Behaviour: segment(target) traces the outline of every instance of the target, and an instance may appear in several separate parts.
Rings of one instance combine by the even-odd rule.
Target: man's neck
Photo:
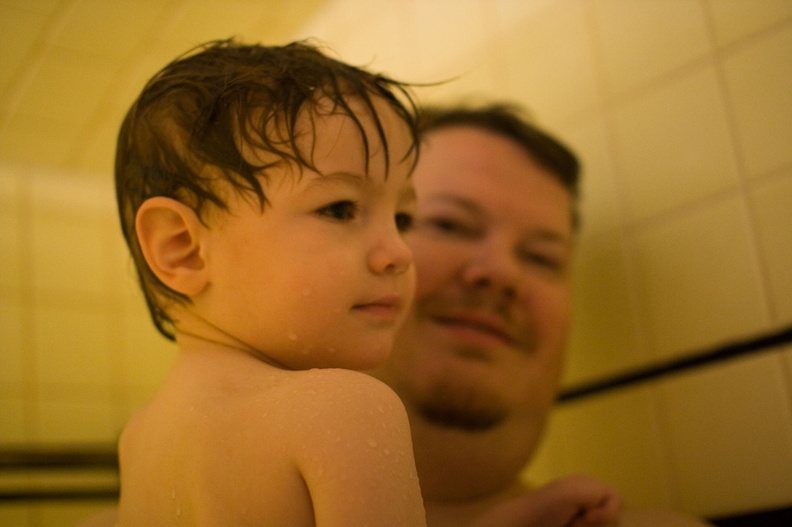
[[[506,424],[484,431],[469,431],[436,425],[415,414],[410,417],[417,468],[425,501],[429,504],[452,504],[456,502],[470,502],[513,491],[519,484],[519,474],[530,456],[531,450],[523,434]]]

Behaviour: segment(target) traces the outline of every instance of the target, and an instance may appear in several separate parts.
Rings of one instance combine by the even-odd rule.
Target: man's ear
[[[208,271],[202,252],[203,235],[205,228],[195,212],[183,203],[167,197],[154,197],[146,200],[140,207],[136,216],[136,232],[146,262],[155,275],[166,285],[172,289],[189,297],[201,292],[208,283]]]

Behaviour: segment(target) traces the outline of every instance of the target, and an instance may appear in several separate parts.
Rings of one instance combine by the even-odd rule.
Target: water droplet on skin
[[[288,335],[288,339],[292,341],[296,341],[297,339],[297,334],[293,332],[289,332]]]
[[[369,445],[370,446],[374,448],[375,446],[376,448],[378,444],[376,440],[372,439],[369,439],[367,442]]]
[[[173,489],[171,494],[171,498],[174,499],[176,498],[176,493],[175,489]]]
[[[328,353],[333,354],[335,354],[337,351],[337,349],[333,347],[328,347],[327,349]]]
[[[304,288],[302,291],[303,296],[309,296],[312,294],[312,290],[309,288]]]
[[[384,413],[384,408],[381,406],[377,406],[377,411],[378,409],[379,413]]]
[[[383,451],[383,452],[386,456],[389,455],[390,455],[390,450],[386,448]]]

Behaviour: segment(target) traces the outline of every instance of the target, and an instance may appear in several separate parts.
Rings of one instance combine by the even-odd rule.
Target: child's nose
[[[403,238],[401,233],[394,228],[393,231],[379,237],[377,241],[372,248],[369,255],[369,266],[372,272],[379,274],[384,273],[400,274],[406,272],[410,267],[413,260],[413,254]]]

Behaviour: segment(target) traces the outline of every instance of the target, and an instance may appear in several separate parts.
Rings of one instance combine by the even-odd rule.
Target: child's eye
[[[348,221],[353,219],[356,217],[358,210],[358,205],[352,201],[337,201],[321,208],[316,211],[317,214],[341,221]]]
[[[414,218],[411,214],[407,213],[397,213],[395,217],[397,229],[403,233],[409,231],[413,226],[414,222]]]

